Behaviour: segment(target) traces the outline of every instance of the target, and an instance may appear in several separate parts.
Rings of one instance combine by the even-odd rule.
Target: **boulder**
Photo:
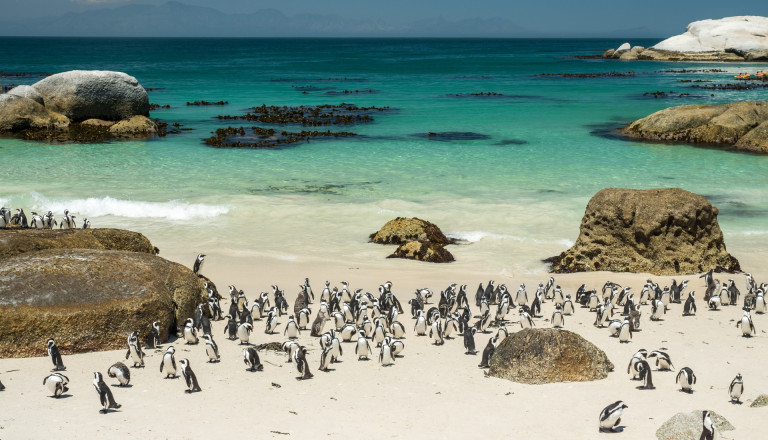
[[[731,62],[744,61],[744,57],[732,52],[683,52],[659,50],[652,47],[644,50],[637,57],[638,60],[660,61],[689,61],[712,62],[722,62],[727,61]]]
[[[612,58],[616,51],[613,49],[609,49],[605,52],[603,53],[602,58]]]
[[[656,436],[658,440],[692,440],[699,439],[703,430],[703,411],[698,410],[688,413],[678,413],[664,423],[656,432]],[[713,411],[710,411],[710,417],[718,432],[734,430],[735,428],[723,417]]]
[[[490,362],[489,376],[507,379],[516,382],[530,384],[540,384],[558,382],[589,381],[604,379],[615,368],[603,351],[576,333],[560,329],[524,329],[505,338],[495,351]]]
[[[629,51],[631,48],[631,46],[629,42],[625,42],[616,49],[615,52]]]
[[[91,118],[93,119],[88,119],[80,123],[80,124],[84,126],[105,127],[110,127],[116,124],[116,122],[114,121],[108,121],[99,119]]]
[[[8,95],[12,95],[19,96],[25,98],[31,99],[36,102],[42,105],[44,104],[43,98],[32,86],[26,85],[20,85],[7,92]]]
[[[132,117],[129,119],[118,122],[109,128],[110,133],[117,136],[123,136],[134,137],[138,135],[154,135],[157,131],[157,126],[153,121],[145,116],[138,115]]]
[[[50,111],[34,100],[16,95],[5,94],[0,96],[0,132],[16,132],[31,129],[63,129],[67,127],[70,121],[63,115]]]
[[[630,49],[630,50],[622,52],[619,56],[619,59],[624,60],[635,60],[638,58],[639,54],[643,52],[645,48],[641,46],[635,46]]]
[[[78,122],[93,118],[116,121],[130,118],[135,115],[149,116],[149,100],[145,90],[134,77],[121,72],[103,71],[77,71],[64,72],[50,76],[32,85],[43,97],[46,108],[65,115],[74,122]]]
[[[394,253],[386,258],[399,258],[438,263],[448,263],[454,261],[453,255],[441,245],[433,243],[429,241],[409,241],[399,246]]]
[[[768,394],[760,394],[759,396],[754,399],[754,401],[749,406],[753,408],[762,407],[768,406]]]
[[[744,57],[745,61],[768,61],[768,49],[764,50],[756,50],[746,51]]]
[[[633,122],[620,131],[628,137],[654,141],[670,141],[675,142],[726,145],[741,150],[760,153],[768,153],[768,131],[765,124],[768,120],[768,101],[743,101],[734,103],[715,105],[690,105],[673,107],[665,109]]]
[[[430,222],[416,218],[406,218],[399,217],[389,221],[377,232],[371,234],[369,238],[373,242],[380,244],[403,244],[409,241],[428,241],[436,245],[444,245],[454,243],[451,239],[447,238],[437,226]]]
[[[127,336],[133,331],[139,331],[142,340],[149,330],[152,321],[161,321],[160,341],[164,341],[180,322],[193,315],[195,307],[206,298],[202,279],[197,277],[189,268],[148,253],[86,249],[50,249],[7,258],[0,259],[0,335],[0,357],[21,357],[46,355],[46,339],[54,337],[63,355],[72,353],[125,348]]]
[[[645,272],[657,275],[695,274],[710,270],[734,272],[740,270],[739,262],[726,251],[723,235],[717,221],[718,209],[712,205],[702,196],[677,188],[641,190],[614,188],[607,188],[596,193],[588,203],[581,223],[579,237],[570,249],[548,260],[552,265],[552,271],[558,273],[590,271]]]
[[[0,260],[27,253],[50,249],[83,249],[116,250],[156,254],[156,249],[144,235],[133,231],[114,229],[17,229],[0,229]]]
[[[724,52],[728,50],[744,51],[755,50],[768,50],[768,18],[759,16],[736,16],[717,19],[711,19],[692,22],[687,27],[685,33],[668,38],[652,47],[657,50],[671,52]]]

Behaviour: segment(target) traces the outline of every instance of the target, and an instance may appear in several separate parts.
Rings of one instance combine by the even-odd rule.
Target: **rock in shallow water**
[[[414,217],[414,218],[398,217],[386,223],[379,231],[370,235],[370,241],[380,244],[403,244],[410,241],[428,241],[434,244],[438,244],[442,245],[451,244],[453,241],[446,237],[438,227],[431,222]]]
[[[453,255],[441,245],[433,243],[428,241],[424,242],[418,241],[409,241],[399,246],[388,258],[398,258],[411,259],[421,261],[437,263],[446,263],[454,261]]]
[[[572,248],[546,261],[552,262],[552,272],[562,273],[603,270],[621,272],[646,272],[659,275],[691,274],[705,272],[711,269],[731,272],[740,270],[738,261],[726,251],[723,235],[717,221],[718,210],[703,197],[678,188],[642,190],[609,188],[599,191],[589,202],[581,223],[579,236]]]
[[[32,99],[15,95],[7,94],[0,96],[0,132],[14,132],[31,129],[59,129],[66,128],[70,122],[64,115],[57,113],[51,111]]]
[[[525,329],[506,337],[496,349],[490,362],[489,375],[521,383],[532,384],[540,384],[557,382],[588,381],[603,379],[613,370],[614,366],[603,351],[579,335],[568,330],[550,329]]]

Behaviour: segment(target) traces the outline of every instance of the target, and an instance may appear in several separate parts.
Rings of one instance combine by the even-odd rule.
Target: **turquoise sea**
[[[745,261],[761,261],[768,241],[768,157],[707,148],[626,141],[611,135],[617,127],[671,105],[765,99],[767,89],[724,91],[690,87],[733,82],[735,73],[760,70],[765,65],[637,62],[576,58],[619,46],[624,40],[342,39],[130,39],[0,38],[0,84],[32,84],[41,78],[8,76],[9,72],[54,73],[82,68],[128,72],[149,90],[150,102],[172,107],[153,111],[151,116],[192,129],[153,140],[67,146],[0,138],[0,205],[60,213],[67,208],[96,227],[123,227],[144,232],[168,256],[186,259],[207,248],[235,258],[347,264],[378,259],[387,252],[367,243],[367,235],[395,216],[417,216],[437,223],[444,231],[472,243],[454,250],[458,266],[510,273],[544,271],[542,259],[566,249],[576,238],[586,202],[601,187],[679,187],[707,196],[720,210],[720,223],[730,250]],[[252,106],[337,104],[342,102],[365,106],[388,106],[391,110],[374,115],[375,122],[339,128],[356,132],[360,137],[302,143],[277,149],[215,149],[201,143],[215,128],[255,123],[217,120],[219,114],[240,115]],[[540,74],[634,72],[632,76],[563,77]],[[194,100],[229,101],[227,106],[193,107],[184,104]],[[673,95],[656,99],[645,92],[674,91]],[[650,47],[656,40],[638,40],[631,43]],[[436,138],[428,132],[463,134]],[[337,94],[343,91],[369,90],[373,93]],[[490,91],[502,96],[473,96]],[[307,94],[297,88],[314,86]]]

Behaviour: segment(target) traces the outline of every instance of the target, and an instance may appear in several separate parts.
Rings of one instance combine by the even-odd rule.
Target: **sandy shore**
[[[163,350],[148,352],[145,368],[133,369],[130,388],[111,387],[122,409],[102,416],[97,396],[91,384],[93,370],[105,373],[110,364],[124,360],[125,350],[63,356],[71,391],[61,399],[52,398],[41,382],[52,367],[48,358],[0,359],[0,379],[7,389],[0,393],[0,438],[75,438],[85,434],[98,437],[181,438],[245,435],[261,438],[349,438],[368,435],[377,438],[500,438],[510,436],[534,439],[615,437],[629,439],[654,439],[656,429],[676,412],[711,409],[726,417],[737,429],[721,433],[725,439],[753,439],[768,435],[768,428],[762,420],[768,415],[768,408],[749,408],[749,403],[761,393],[768,393],[768,374],[764,373],[768,347],[768,317],[754,314],[757,337],[743,339],[734,324],[741,315],[740,307],[728,306],[719,311],[708,311],[700,299],[698,315],[682,318],[682,305],[673,304],[664,321],[650,322],[650,306],[643,306],[642,328],[629,344],[620,344],[607,330],[593,327],[594,314],[578,307],[574,316],[566,317],[565,328],[578,333],[604,350],[616,367],[606,380],[583,383],[566,383],[532,386],[486,377],[477,366],[481,357],[465,355],[461,339],[451,339],[442,346],[432,345],[429,338],[415,336],[408,309],[401,318],[407,329],[404,354],[392,367],[382,367],[375,361],[357,361],[352,343],[343,343],[344,357],[327,372],[318,371],[320,352],[318,342],[305,331],[298,341],[308,347],[313,380],[299,381],[294,364],[282,353],[262,351],[263,372],[247,372],[242,360],[242,346],[225,338],[222,321],[214,323],[213,332],[221,353],[221,363],[207,364],[204,345],[184,345],[180,339],[162,346],[176,345],[178,359],[188,357],[204,391],[186,395],[183,378],[165,380],[158,370]],[[437,293],[452,282],[467,284],[473,296],[478,284],[491,278],[515,291],[523,281],[531,294],[548,275],[488,274],[456,266],[397,261],[352,268],[219,258],[212,252],[203,271],[222,288],[233,283],[251,299],[275,282],[286,292],[291,308],[300,282],[308,276],[317,295],[327,278],[338,287],[343,279],[374,294],[380,282],[393,281],[393,291],[405,306],[415,288],[428,287]],[[676,372],[653,372],[656,390],[640,390],[625,372],[631,356],[640,348],[667,350],[676,368],[691,367],[699,379],[691,395],[681,392],[675,382]],[[648,274],[595,273],[554,276],[565,292],[573,294],[581,283],[598,290],[609,279],[639,292]],[[602,407],[621,399],[629,406],[622,420],[622,434],[597,434],[597,420]],[[256,321],[251,343],[283,342],[284,316],[275,335],[264,334],[265,321]],[[743,374],[745,385],[742,405],[730,404],[727,387],[737,373]],[[554,304],[546,302],[536,327],[547,328]],[[689,275],[689,289],[703,296],[703,280]],[[768,281],[768,272],[748,266],[759,283]],[[508,314],[510,331],[519,330],[517,312]],[[477,334],[475,343],[481,349],[492,334]],[[652,277],[663,286],[671,283],[671,277]],[[744,275],[736,275],[739,288],[744,289]]]

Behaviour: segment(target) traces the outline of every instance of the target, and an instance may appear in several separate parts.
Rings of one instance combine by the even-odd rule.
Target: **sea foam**
[[[122,200],[107,196],[102,198],[93,198],[66,200],[48,200],[42,197],[37,197],[33,204],[34,209],[41,211],[52,211],[57,214],[63,212],[66,208],[70,211],[90,218],[106,216],[113,216],[129,218],[153,218],[171,220],[190,220],[202,218],[210,218],[219,216],[229,212],[229,207],[225,205],[214,205],[190,203],[177,200],[173,200],[165,202],[157,202]]]

